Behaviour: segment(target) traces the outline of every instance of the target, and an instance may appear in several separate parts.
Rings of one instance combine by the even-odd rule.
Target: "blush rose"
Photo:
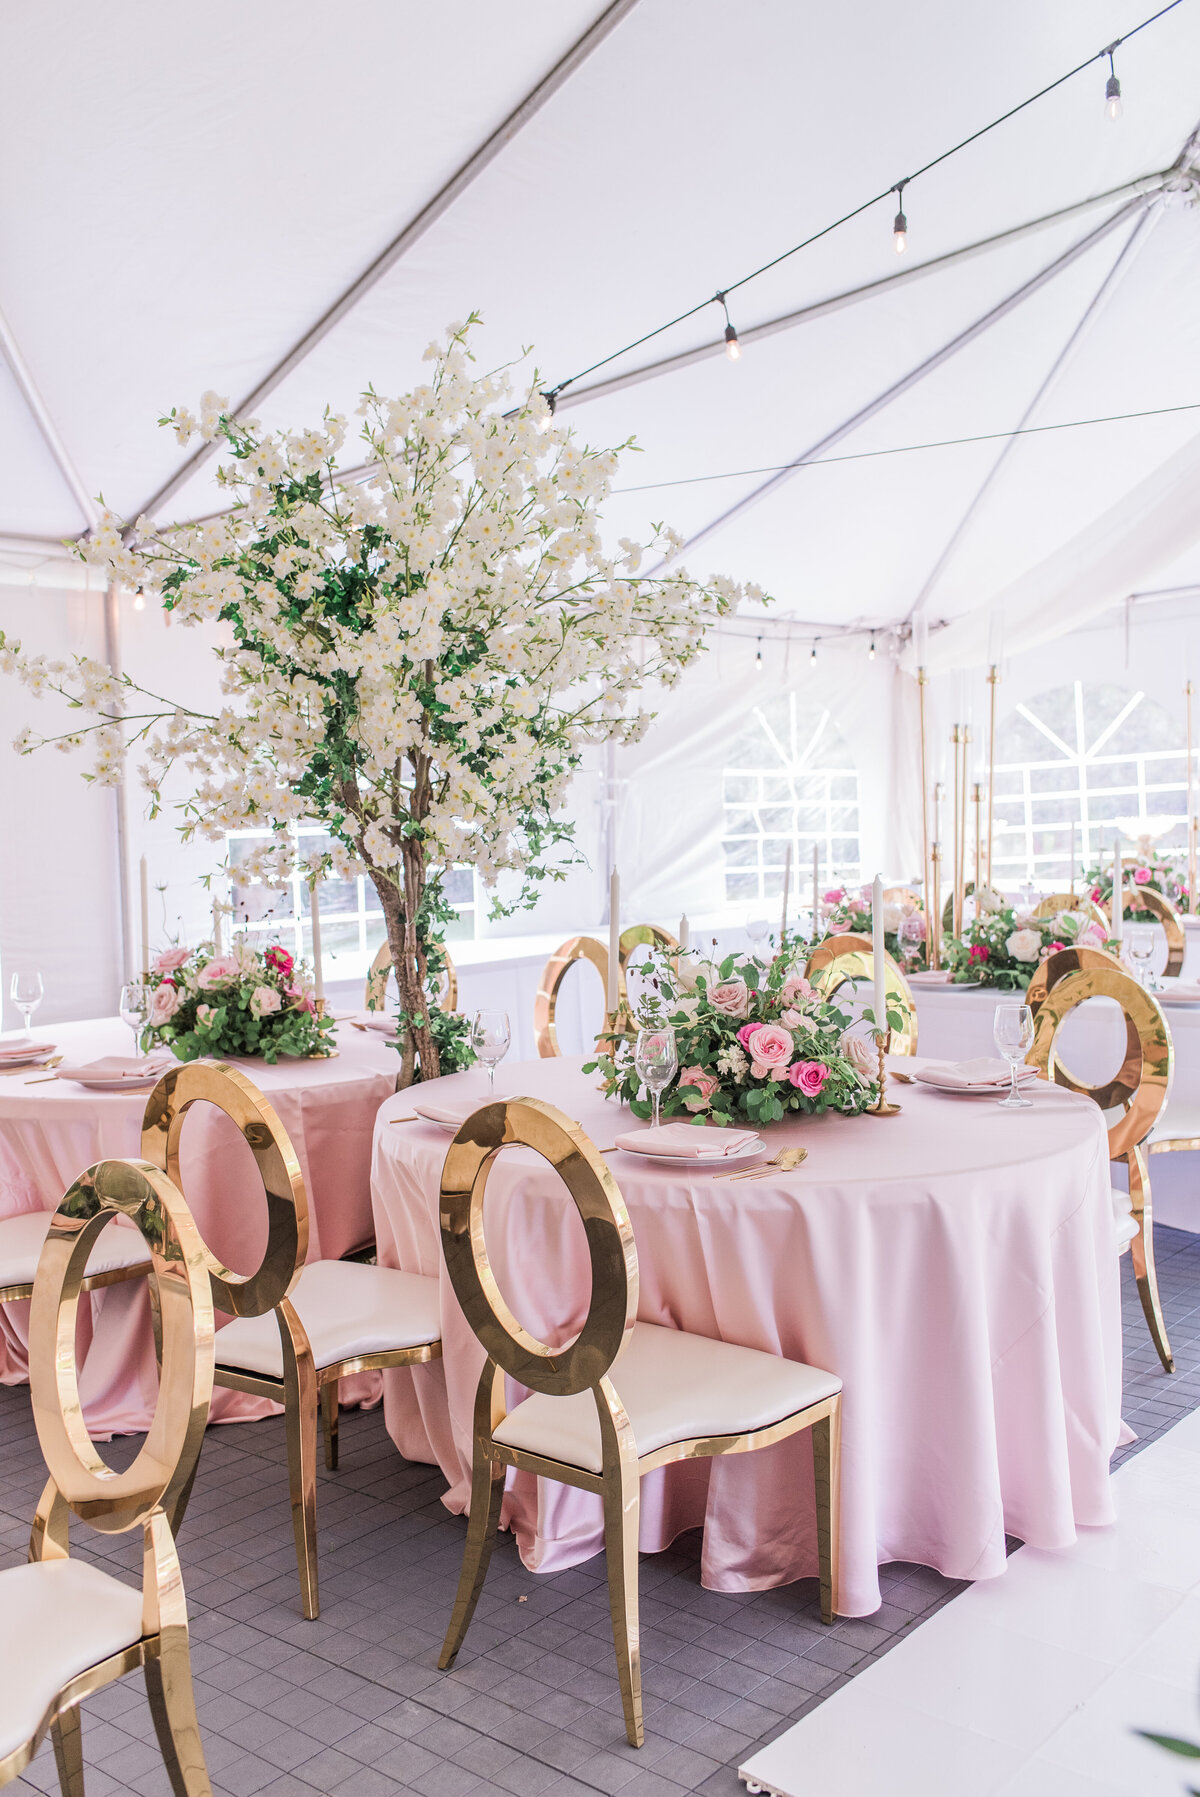
[[[166,973],[175,972],[188,960],[190,952],[187,948],[172,948],[164,951],[157,956],[153,964],[154,971]]]
[[[197,979],[197,985],[204,989],[233,983],[238,977],[238,968],[236,962],[230,957],[213,957],[201,970]]]
[[[794,1044],[790,1032],[778,1026],[765,1024],[754,1026],[743,1038],[743,1032],[739,1031],[739,1037],[751,1058],[751,1075],[755,1078],[780,1078],[794,1058]]]
[[[152,1026],[158,1027],[169,1021],[179,1008],[181,1000],[177,989],[170,981],[160,985],[155,989],[151,1002],[149,1021]]]
[[[710,987],[708,991],[708,999],[712,1008],[730,1017],[746,1017],[750,1006],[749,993],[744,981],[739,980],[727,980]]]
[[[682,1069],[679,1078],[679,1087],[695,1087],[699,1096],[684,1099],[685,1108],[691,1112],[696,1113],[707,1109],[714,1094],[719,1088],[720,1082],[717,1077],[697,1066]]]

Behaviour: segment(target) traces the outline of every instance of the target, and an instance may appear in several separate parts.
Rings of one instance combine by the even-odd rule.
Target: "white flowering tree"
[[[440,876],[450,864],[472,863],[490,888],[505,871],[521,875],[519,903],[530,903],[542,878],[560,876],[573,826],[560,815],[570,779],[589,741],[637,741],[652,716],[638,700],[647,683],[672,684],[701,648],[705,627],[742,593],[721,578],[699,583],[677,566],[650,577],[637,572],[648,547],[671,557],[680,541],[661,526],[649,547],[622,539],[616,561],[603,549],[598,512],[617,466],[617,451],[582,448],[557,426],[536,387],[513,404],[508,374],[475,377],[467,342],[473,318],[428,350],[430,380],[396,400],[367,392],[360,407],[366,469],[338,474],[346,421],[328,415],[317,430],[265,433],[207,394],[198,419],[180,411],[163,420],[185,443],[193,433],[229,446],[218,476],[231,504],[225,515],[161,531],[145,517],[129,528],[107,513],[82,550],[112,581],[144,591],[186,626],[222,621],[222,707],[216,715],[162,700],[93,660],[47,661],[0,637],[0,663],[36,691],[58,691],[89,720],[66,737],[22,740],[93,746],[92,779],[118,782],[131,743],[142,749],[141,775],[156,808],[167,770],[182,764],[191,775],[181,832],[222,841],[229,830],[268,830],[271,840],[240,869],[278,884],[295,867],[294,821],[320,819],[330,840],[303,868],[310,877],[365,869],[380,897],[401,998],[404,1084],[462,1062],[459,1026],[429,1002],[447,916]]]

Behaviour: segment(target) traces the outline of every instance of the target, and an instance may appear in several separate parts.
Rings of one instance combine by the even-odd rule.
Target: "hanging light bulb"
[[[537,428],[539,434],[544,434],[549,430],[556,411],[556,394],[554,390],[540,392],[540,396],[546,403],[547,411],[537,419]]]
[[[1110,74],[1106,84],[1105,105],[1108,118],[1114,122],[1122,117],[1123,110],[1120,80],[1116,77],[1113,56],[1114,45],[1108,52],[1110,64]]]
[[[814,639],[811,649],[810,658],[810,665],[815,666],[817,659],[817,643]]]
[[[756,669],[761,672],[763,665],[763,659],[761,645],[761,637],[757,639],[757,650],[755,660]]]
[[[903,206],[903,189],[907,182],[900,182],[894,190],[898,196],[898,210],[895,216],[893,228],[893,239],[895,252],[901,255],[905,253],[907,246],[907,221]]]
[[[870,638],[868,658],[872,663],[875,659],[875,638],[873,633]]]
[[[714,296],[714,300],[722,305],[725,316],[724,345],[726,358],[735,362],[741,358],[742,352],[737,332],[730,318],[726,301],[725,291],[719,291]]]
[[[139,587],[136,592],[133,603],[133,609],[137,612],[143,612],[145,609],[145,598],[143,590]]]

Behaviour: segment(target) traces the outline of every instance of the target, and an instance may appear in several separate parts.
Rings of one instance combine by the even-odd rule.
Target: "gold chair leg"
[[[1139,1295],[1151,1336],[1166,1373],[1174,1372],[1174,1360],[1166,1332],[1159,1294],[1153,1246],[1152,1194],[1145,1149],[1138,1145],[1126,1155],[1132,1211],[1139,1229],[1129,1245]]]
[[[840,1567],[840,1466],[841,1444],[841,1394],[832,1399],[830,1415],[813,1425],[811,1432],[815,1483],[821,1607],[823,1623],[831,1624],[838,1612]]]
[[[201,1434],[195,1444],[194,1453],[184,1452],[160,1502],[168,1521],[173,1538],[177,1539],[191,1497],[198,1471],[199,1460],[204,1438]]]
[[[291,1509],[304,1617],[314,1621],[319,1614],[316,1520],[316,1449],[318,1388],[311,1347],[293,1308],[285,1297],[276,1310],[283,1345],[285,1418]]]
[[[78,1707],[74,1706],[60,1714],[50,1727],[62,1797],[85,1797],[81,1718]]]
[[[451,1618],[438,1662],[439,1669],[445,1670],[452,1666],[467,1631],[485,1580],[498,1527],[505,1487],[506,1469],[502,1462],[492,1460],[476,1432],[469,1517],[462,1569]]]
[[[339,1458],[339,1381],[333,1380],[321,1385],[320,1400],[324,1439],[325,1464],[328,1471],[337,1471]]]
[[[603,1504],[606,1560],[612,1628],[627,1737],[633,1747],[643,1746],[644,1732],[640,1654],[638,1554],[640,1507],[640,1478],[635,1458],[621,1453],[616,1464],[605,1467]]]
[[[161,1631],[159,1656],[146,1659],[144,1670],[150,1709],[174,1797],[212,1797],[195,1704],[187,1631],[173,1626]]]

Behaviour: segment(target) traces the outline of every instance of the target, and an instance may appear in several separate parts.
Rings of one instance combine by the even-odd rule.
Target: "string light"
[[[757,648],[755,660],[755,666],[757,670],[761,672],[763,665],[762,647],[761,649],[762,637],[757,638]]]
[[[872,634],[869,645],[868,660],[872,662],[875,660],[875,636]]]
[[[817,659],[817,639],[814,639],[811,649],[810,658],[810,665],[815,666]]]
[[[1041,100],[1107,56],[1111,67],[1114,50],[1177,8],[1183,0],[1170,0],[1109,46],[1098,51],[925,163],[903,182],[875,194],[705,300],[699,302],[557,383],[553,393],[560,395],[581,380],[696,316],[715,299],[725,306],[726,297],[866,212],[895,192],[901,192],[901,207],[893,229],[896,252],[903,253],[907,246],[907,224],[902,205],[902,187],[934,169]],[[1110,118],[1120,117],[1120,89],[1114,70],[1105,93]],[[725,351],[732,361],[740,358],[741,347],[726,310]]]
[[[907,247],[907,221],[903,206],[903,191],[908,180],[899,182],[894,189],[898,197],[898,209],[894,219],[893,232],[894,247],[897,254],[904,254]]]
[[[540,434],[545,434],[549,429],[556,412],[557,396],[557,390],[552,390],[540,392],[540,397],[544,400],[548,409],[544,415],[540,416],[537,422],[537,429]]]
[[[133,603],[133,609],[137,612],[143,612],[145,609],[145,598],[143,590],[139,587],[136,592]]]
[[[1119,39],[1106,51],[1110,64],[1110,74],[1106,84],[1106,110],[1108,118],[1114,122],[1121,118],[1123,111],[1120,80],[1116,76],[1113,55]]]
[[[742,352],[736,329],[731,321],[726,300],[726,295],[722,290],[714,295],[714,300],[722,305],[726,319],[724,332],[725,354],[730,361],[740,360]]]

